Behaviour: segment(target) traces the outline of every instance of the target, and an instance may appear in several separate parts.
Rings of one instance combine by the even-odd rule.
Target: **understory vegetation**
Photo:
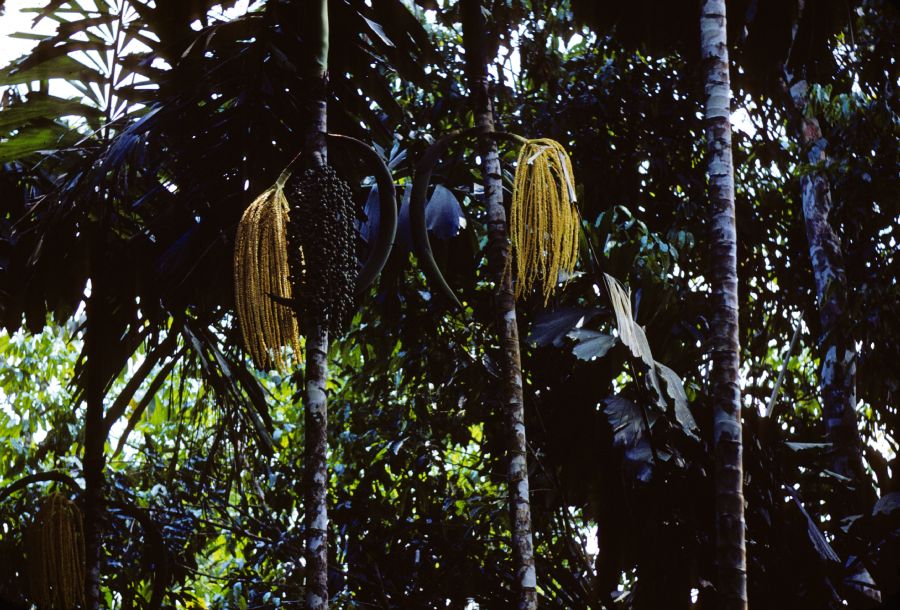
[[[237,610],[292,608],[759,610],[869,609],[900,602],[900,285],[900,175],[896,4],[885,0],[612,2],[587,0],[190,0],[9,0],[0,21],[23,15],[24,54],[0,70],[0,609]]]

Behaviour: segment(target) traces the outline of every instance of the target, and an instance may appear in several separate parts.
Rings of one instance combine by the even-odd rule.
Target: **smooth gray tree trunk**
[[[306,538],[305,559],[306,580],[305,593],[307,610],[327,610],[329,606],[328,589],[328,529],[327,488],[328,482],[327,459],[327,404],[326,387],[328,371],[327,362],[329,339],[327,331],[317,324],[307,331],[306,345],[305,385],[303,399],[305,410],[305,513]],[[321,167],[327,163],[327,150],[325,136],[327,129],[327,72],[329,45],[328,0],[304,0],[304,32],[309,38],[309,48],[316,52],[310,61],[308,102],[311,113],[311,122],[306,136],[305,149],[308,166]]]
[[[101,221],[97,225],[90,257],[91,275],[91,292],[86,304],[85,354],[86,358],[84,445],[82,460],[82,472],[85,482],[83,498],[83,511],[85,558],[85,610],[97,610],[101,608],[101,594],[100,590],[103,524],[105,520],[105,456],[104,452],[108,429],[104,421],[104,404],[105,382],[103,368],[106,334],[103,329],[106,314],[103,297],[105,287],[104,264],[108,211],[102,211]]]
[[[705,120],[710,208],[710,230],[712,306],[711,343],[712,355],[711,390],[714,403],[714,452],[716,464],[716,551],[718,578],[716,585],[721,607],[727,610],[742,610],[748,608],[742,461],[742,433],[739,377],[738,292],[734,181],[731,138],[729,58],[728,54],[725,0],[703,0],[700,23],[705,95]]]
[[[305,556],[306,564],[306,602],[308,610],[326,610],[328,606],[328,568],[327,561],[328,535],[327,485],[328,477],[326,458],[327,452],[327,399],[326,395],[328,338],[326,330],[318,329],[318,334],[308,334],[306,341],[306,379],[304,395],[305,413],[305,496],[306,509],[305,520],[307,535]]]
[[[104,454],[105,436],[105,427],[103,423],[103,397],[102,386],[99,393],[89,388],[95,384],[89,379],[97,375],[92,371],[88,371],[88,391],[86,395],[85,441],[82,462],[82,470],[85,481],[83,512],[85,556],[85,600],[86,610],[100,610],[100,588],[102,539],[104,516],[105,458]],[[96,348],[89,348],[89,359],[97,353]],[[89,368],[96,368],[96,364],[87,363]]]
[[[816,292],[821,331],[819,339],[821,401],[826,434],[833,447],[831,468],[839,474],[849,478],[860,484],[866,479],[862,458],[862,446],[857,425],[856,410],[856,350],[853,340],[839,327],[846,316],[847,284],[841,242],[829,218],[832,207],[830,186],[823,172],[813,171],[802,176],[800,182],[803,213]],[[814,166],[826,161],[826,142],[818,121],[808,109],[807,82],[800,80],[790,88],[801,144],[806,162]]]
[[[520,610],[536,610],[538,606],[531,520],[526,436],[520,350],[512,276],[507,271],[510,247],[506,213],[503,203],[502,178],[497,143],[484,139],[481,149],[484,195],[488,216],[488,234],[487,259],[494,286],[495,313],[502,371],[501,401],[508,431],[508,482],[512,532],[511,536],[515,574],[515,590],[516,608]],[[464,0],[462,5],[467,74],[472,99],[476,125],[486,131],[494,131],[493,110],[487,71],[487,34],[479,0]]]

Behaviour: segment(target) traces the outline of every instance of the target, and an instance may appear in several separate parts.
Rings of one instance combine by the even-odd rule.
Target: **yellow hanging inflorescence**
[[[68,610],[84,606],[84,540],[82,515],[76,504],[60,493],[53,493],[44,500],[27,538],[28,572],[32,600],[39,609]]]
[[[510,231],[517,272],[516,298],[530,291],[537,281],[541,281],[545,305],[556,288],[561,271],[566,277],[573,272],[578,255],[579,215],[577,209],[571,160],[561,144],[551,139],[542,138],[528,141],[519,152],[512,197]]]
[[[289,345],[293,350],[295,357],[299,356],[300,346],[297,320],[291,308],[274,300],[271,296],[292,299],[286,232],[288,223],[289,205],[284,193],[284,185],[289,175],[285,172],[274,185],[257,197],[244,212],[238,227],[235,244],[234,267],[236,309],[246,348],[257,367],[262,369],[274,367],[284,371],[286,364],[282,348]]]

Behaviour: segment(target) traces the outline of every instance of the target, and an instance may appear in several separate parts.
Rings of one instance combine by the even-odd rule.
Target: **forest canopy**
[[[897,59],[898,8],[888,0],[700,0],[636,4],[595,0],[0,0],[1,47],[20,50],[0,71],[0,609],[156,610],[308,608],[711,610],[900,608],[900,385],[900,107]]]

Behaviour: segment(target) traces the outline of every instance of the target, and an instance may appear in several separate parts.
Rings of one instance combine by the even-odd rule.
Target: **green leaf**
[[[7,133],[14,130],[21,130],[35,119],[48,118],[54,119],[65,116],[97,117],[102,116],[102,112],[97,108],[83,104],[77,101],[48,96],[41,96],[37,97],[30,97],[26,102],[14,105],[0,113],[0,133]]]
[[[572,331],[567,336],[574,339],[578,342],[572,350],[574,355],[581,360],[590,360],[603,357],[616,343],[615,337],[605,333],[587,329],[580,328]]]
[[[785,446],[795,452],[812,451],[824,451],[832,449],[832,443],[820,443],[798,442],[784,442]]]
[[[38,151],[58,149],[63,135],[58,128],[48,127],[46,128],[32,128],[24,130],[6,141],[0,142],[0,163],[5,163],[21,159]]]
[[[20,69],[14,64],[0,71],[0,85],[15,85],[55,78],[59,78],[71,81],[92,82],[103,82],[103,76],[95,70],[81,63],[67,55],[60,55],[24,69]]]
[[[655,365],[661,378],[665,381],[668,395],[674,401],[676,419],[685,431],[692,436],[696,436],[693,433],[699,429],[688,407],[688,400],[683,383],[679,376],[670,368],[656,361]]]
[[[160,397],[154,397],[153,402],[153,406],[150,418],[148,423],[154,426],[159,426],[165,423],[168,420],[165,406],[159,398]]]
[[[586,322],[595,317],[601,310],[594,308],[582,308],[566,307],[538,315],[533,324],[531,332],[528,337],[528,341],[540,347],[551,345],[561,347],[566,336],[580,321]]]
[[[885,495],[877,501],[873,509],[872,514],[876,516],[881,515],[888,516],[900,510],[900,492],[892,492]]]
[[[374,21],[366,17],[361,15],[364,20],[372,32],[388,47],[395,47],[395,45],[387,35],[381,25]]]
[[[624,451],[626,471],[640,481],[647,482],[652,475],[653,461],[653,452],[647,432],[641,407],[631,401],[619,396],[610,396],[603,400],[603,411],[612,430],[614,446]],[[651,412],[647,416],[651,427],[658,416]]]
[[[34,40],[41,41],[46,39],[48,37],[46,35],[27,32],[16,32],[8,35],[10,38],[28,40]]]

